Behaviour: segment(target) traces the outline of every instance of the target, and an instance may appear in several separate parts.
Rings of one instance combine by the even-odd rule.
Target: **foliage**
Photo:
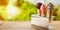
[[[31,3],[26,1],[26,3],[25,1],[20,9],[21,9],[21,14],[16,17],[15,20],[31,20],[31,14],[37,14],[37,10],[34,4]]]
[[[25,1],[23,2],[21,7],[17,7],[20,9],[21,13],[21,14],[14,16],[13,15],[11,19],[6,18],[8,17],[6,10],[6,7],[2,8],[4,10],[1,11],[2,17],[3,17],[5,21],[10,21],[8,20],[13,21],[30,21],[31,19],[31,14],[37,14],[37,10],[35,5],[27,1]],[[16,4],[15,3],[15,5],[16,5]],[[1,7],[1,6],[0,5],[0,7]]]
[[[53,14],[55,17],[56,22],[58,20],[60,20],[60,5],[55,5],[54,14]]]

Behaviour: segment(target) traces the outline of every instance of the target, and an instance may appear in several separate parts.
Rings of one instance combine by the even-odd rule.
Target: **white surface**
[[[37,25],[43,27],[48,28],[49,21],[47,17],[43,17],[36,15],[32,15],[32,22],[31,20],[32,24]]]

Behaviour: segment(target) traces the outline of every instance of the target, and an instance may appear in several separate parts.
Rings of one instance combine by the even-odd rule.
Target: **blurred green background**
[[[42,1],[38,0],[34,0],[36,2],[33,2],[33,0],[30,0],[32,2],[30,2],[27,0],[26,1],[22,0],[17,0],[17,1],[12,3],[12,5],[20,9],[18,10],[22,12],[16,15],[17,16],[12,16],[12,18],[10,19],[8,19],[8,14],[7,16],[8,11],[7,13],[6,9],[9,3],[9,0],[8,1],[6,0],[6,2],[3,1],[5,0],[0,0],[0,16],[6,21],[30,21],[31,19],[31,15],[33,14],[37,14],[37,11],[36,6],[35,6],[38,1],[46,4],[49,3],[49,2],[45,0],[40,0]],[[53,13],[54,11],[53,16],[56,16],[53,18],[52,16],[52,20],[57,21],[59,21],[60,19],[60,3],[59,2],[60,0],[55,0],[57,1],[53,0],[48,0],[51,2],[55,5],[54,9]]]
[[[5,21],[30,21],[31,19],[31,15],[33,14],[37,14],[37,10],[35,5],[32,3],[28,1],[21,0],[17,0],[17,2],[13,2],[13,5],[17,7],[18,7],[21,12],[22,13],[15,15],[17,16],[12,16],[12,18],[8,19],[8,15],[7,14],[8,12],[6,10],[7,5],[3,5],[3,7],[1,4],[0,9],[0,15],[4,20]]]
[[[55,5],[54,11],[53,12],[53,16],[56,16],[52,19],[55,21],[60,21],[60,5]]]

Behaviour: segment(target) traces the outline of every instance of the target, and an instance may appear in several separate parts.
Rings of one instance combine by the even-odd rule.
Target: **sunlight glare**
[[[8,19],[12,18],[12,16],[16,16],[16,15],[20,14],[20,9],[19,9],[11,4],[14,2],[11,0],[10,0],[11,2],[10,1],[7,7],[7,9]],[[14,1],[15,1],[16,0],[14,0]]]

